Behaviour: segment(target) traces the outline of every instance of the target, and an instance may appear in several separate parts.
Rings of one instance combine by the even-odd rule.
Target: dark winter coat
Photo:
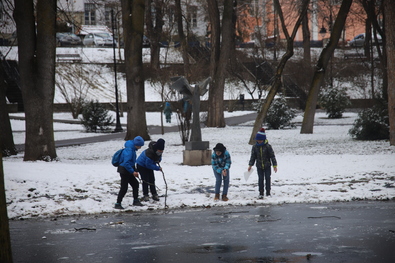
[[[277,163],[274,152],[271,145],[270,145],[267,141],[267,140],[260,144],[256,144],[252,147],[250,160],[249,162],[249,166],[253,166],[256,161],[256,167],[262,169],[269,167],[272,165],[277,168]]]

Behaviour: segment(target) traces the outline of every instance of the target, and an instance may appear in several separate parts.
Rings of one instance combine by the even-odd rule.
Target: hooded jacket
[[[252,147],[250,159],[249,164],[249,166],[253,166],[256,161],[256,167],[262,169],[264,169],[271,166],[277,167],[277,163],[274,152],[271,145],[269,144],[267,140],[266,140],[260,144],[256,144]]]
[[[135,165],[136,163],[136,157],[137,157],[136,153],[137,149],[136,148],[133,140],[129,140],[124,143],[125,148],[122,153],[121,158],[120,164],[118,168],[118,172],[124,172],[121,170],[126,169],[128,173],[132,173],[136,171]]]

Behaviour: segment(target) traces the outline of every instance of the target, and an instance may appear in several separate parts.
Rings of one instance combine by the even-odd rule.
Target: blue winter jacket
[[[219,156],[213,151],[211,158],[211,162],[213,170],[217,172],[217,173],[221,173],[223,169],[224,170],[229,170],[231,165],[231,158],[229,153],[226,149],[225,152]]]
[[[131,173],[135,172],[136,156],[137,158],[136,151],[138,150],[135,146],[133,140],[129,140],[124,143],[125,148],[122,153],[121,158],[120,166],[124,167],[127,171]]]
[[[160,169],[159,165],[157,165],[161,160],[162,158],[159,156],[157,156],[153,149],[149,148],[148,148],[141,153],[137,159],[137,164],[148,169],[159,171]]]

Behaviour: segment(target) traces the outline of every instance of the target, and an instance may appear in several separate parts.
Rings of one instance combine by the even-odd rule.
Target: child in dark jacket
[[[250,171],[255,162],[256,166],[258,175],[259,199],[263,199],[264,192],[264,188],[266,189],[266,196],[270,196],[271,186],[271,164],[275,172],[277,172],[277,163],[274,152],[271,145],[267,142],[265,130],[262,127],[256,135],[256,144],[252,146],[251,155],[250,157],[248,171]],[[264,180],[266,181],[266,187],[264,187]]]
[[[214,174],[216,178],[215,191],[215,195],[214,202],[219,200],[221,184],[223,179],[224,182],[222,196],[222,201],[227,201],[229,200],[227,196],[230,178],[229,170],[231,165],[231,159],[230,155],[225,146],[221,143],[217,143],[214,149],[211,157],[211,161]]]
[[[149,201],[149,189],[151,193],[154,201],[159,201],[159,199],[156,188],[155,184],[155,180],[154,171],[160,171],[163,169],[158,165],[162,159],[162,154],[164,150],[165,145],[165,141],[162,139],[157,140],[159,141],[154,141],[149,144],[149,148],[143,151],[140,155],[137,160],[137,168],[141,176],[143,183],[143,196],[142,201]]]
[[[117,201],[114,208],[119,209],[124,209],[121,204],[122,201],[128,189],[128,184],[132,185],[133,193],[133,199],[134,197],[133,205],[138,206],[142,206],[138,198],[139,184],[137,179],[139,175],[135,167],[136,157],[136,151],[141,148],[144,144],[144,139],[140,136],[136,136],[133,140],[129,140],[125,142],[125,148],[122,153],[120,161],[121,161],[119,166],[117,170],[120,174],[121,180],[121,186],[120,190],[118,194]]]

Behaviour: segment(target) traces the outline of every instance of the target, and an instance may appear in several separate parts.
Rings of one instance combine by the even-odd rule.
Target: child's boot
[[[227,195],[222,195],[222,201],[228,201],[229,199],[228,200]]]
[[[214,201],[218,201],[219,199],[220,194],[219,196],[219,194],[215,194],[215,196]]]

